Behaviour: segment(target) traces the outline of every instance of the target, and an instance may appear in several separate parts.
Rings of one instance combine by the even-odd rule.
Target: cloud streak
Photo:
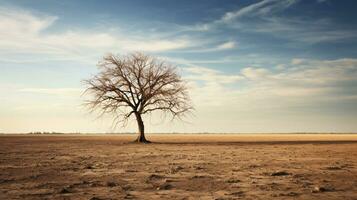
[[[194,45],[194,42],[184,36],[173,39],[167,38],[161,38],[159,35],[148,38],[140,35],[133,35],[129,36],[119,32],[103,32],[75,29],[70,29],[59,32],[48,32],[47,30],[54,26],[58,17],[45,15],[34,14],[24,10],[7,8],[0,7],[0,51],[9,57],[15,57],[13,60],[16,61],[17,56],[21,54],[30,54],[47,55],[54,59],[77,59],[84,56],[86,60],[90,55],[100,55],[106,52],[114,50],[119,51],[131,51],[139,49],[143,51],[152,52],[156,52],[167,51],[186,48]],[[12,58],[7,58],[9,62]]]
[[[225,13],[217,22],[230,23],[234,20],[235,20],[241,17],[249,17],[264,16],[271,15],[277,12],[282,11],[288,8],[298,2],[298,0],[264,0],[259,2],[242,8],[236,11],[230,12]]]
[[[256,103],[249,106],[251,108],[267,103],[280,102],[278,106],[293,107],[291,106],[303,105],[308,107],[314,105],[318,102],[338,102],[345,100],[349,100],[356,99],[357,90],[355,89],[357,85],[357,59],[339,59],[337,60],[304,60],[300,62],[292,62],[290,68],[279,70],[263,68],[249,67],[244,68],[238,73],[233,75],[229,75],[216,70],[204,68],[189,68],[186,70],[192,74],[186,77],[192,81],[197,81],[195,85],[197,92],[195,95],[200,99],[199,104],[207,102],[221,102],[222,105],[233,105],[238,108],[240,103],[247,104],[251,101]],[[231,84],[231,87],[226,87],[226,84]],[[209,98],[203,97],[209,93]],[[263,101],[258,104],[257,101]]]
[[[288,40],[294,42],[303,42],[307,44],[314,44],[318,43],[340,41],[356,38],[357,31],[353,29],[338,29],[335,23],[327,18],[317,18],[306,16],[291,16],[287,14],[287,11],[300,3],[300,0],[263,0],[258,2],[241,8],[237,10],[226,12],[219,18],[208,23],[198,24],[184,28],[188,31],[207,32],[211,32],[219,30],[233,29],[245,33],[254,33],[267,34],[274,37]]]

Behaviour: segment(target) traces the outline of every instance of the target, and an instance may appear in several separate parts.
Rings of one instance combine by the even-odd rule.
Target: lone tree
[[[98,65],[100,72],[96,75],[89,79],[84,81],[87,87],[84,93],[90,93],[92,98],[86,102],[91,111],[99,110],[101,115],[106,114],[114,114],[116,124],[122,122],[124,126],[129,119],[133,114],[136,119],[139,133],[136,142],[145,143],[150,143],[145,137],[144,124],[142,116],[155,111],[161,111],[165,114],[170,114],[173,118],[180,118],[192,109],[186,86],[173,65],[151,56],[140,53],[133,53],[126,56],[117,56],[110,54],[104,56],[102,61],[100,61]]]

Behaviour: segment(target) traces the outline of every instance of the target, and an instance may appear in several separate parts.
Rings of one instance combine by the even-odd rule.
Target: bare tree
[[[140,53],[133,53],[126,56],[116,56],[112,54],[106,55],[98,65],[100,70],[99,74],[95,75],[90,79],[84,81],[87,86],[85,93],[90,93],[93,97],[86,102],[91,111],[99,110],[101,114],[114,114],[116,123],[122,122],[125,125],[129,118],[134,115],[137,121],[139,134],[135,142],[148,143],[145,137],[144,124],[142,116],[155,111],[161,111],[165,114],[169,114],[174,118],[180,118],[192,109],[186,87],[183,81],[177,72],[175,67],[168,63],[151,56]]]

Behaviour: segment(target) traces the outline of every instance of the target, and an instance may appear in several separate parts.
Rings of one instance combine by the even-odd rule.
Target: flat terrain
[[[13,136],[0,135],[0,199],[144,199],[325,199],[357,199],[357,135],[337,135],[323,134],[319,135],[275,134],[258,135],[254,134],[234,135],[149,135],[149,139],[156,143],[146,145],[129,143],[136,136],[132,135],[74,136],[31,136],[27,135]]]

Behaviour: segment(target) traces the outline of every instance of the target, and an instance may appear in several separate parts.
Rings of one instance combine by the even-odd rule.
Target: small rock
[[[126,199],[135,199],[133,198],[135,197],[130,194],[125,194],[127,195],[123,198]]]
[[[33,175],[29,176],[30,179],[34,179],[38,178],[38,175]]]
[[[132,189],[133,188],[129,185],[124,185],[120,187],[125,191],[131,191]],[[129,195],[130,195],[130,194],[129,193]]]
[[[168,184],[162,184],[164,185],[160,185],[158,188],[157,186],[157,190],[168,190],[172,188],[172,185]]]
[[[298,196],[300,194],[295,192],[290,192],[288,193],[282,193],[278,195],[281,196],[292,196],[290,197],[294,196]]]
[[[237,183],[242,182],[238,179],[230,178],[232,179],[229,179],[225,182],[230,183]]]
[[[60,192],[62,194],[71,193],[71,192],[68,188],[64,187],[66,188],[62,188]]]
[[[290,175],[290,173],[283,171],[278,171],[273,173],[272,172],[271,176],[285,176]]]
[[[206,176],[200,175],[195,175],[191,177],[191,179],[195,179],[206,178]]]
[[[164,181],[165,183],[174,182],[174,181],[169,179],[165,179]]]
[[[184,169],[183,167],[179,166],[175,166],[170,168],[169,172],[173,174],[174,173],[176,173],[181,170]]]
[[[92,187],[96,187],[103,186],[103,184],[97,181],[93,182],[90,182],[89,186],[90,185]]]
[[[90,198],[90,200],[103,200],[101,198],[97,197],[94,197]]]
[[[137,170],[131,169],[127,169],[124,171],[130,173],[133,172],[139,172]]]
[[[342,170],[343,168],[339,166],[330,166],[325,168],[328,170]]]
[[[16,179],[0,179],[0,183],[4,183],[14,181]]]
[[[328,192],[333,191],[333,188],[321,187],[323,186],[319,187],[321,186],[315,186],[312,190],[313,193],[324,192]]]
[[[236,192],[230,193],[230,195],[235,196],[240,196],[244,195],[244,192],[243,191],[240,191]]]
[[[88,184],[92,183],[86,180],[82,180],[84,181],[80,181],[82,182],[80,183],[85,185]]]
[[[106,185],[109,187],[113,187],[117,186],[117,183],[110,181],[109,182],[108,181]]]
[[[155,174],[151,174],[148,178],[149,180],[156,179],[163,179],[164,177],[160,175]]]
[[[95,168],[91,165],[87,165],[86,167],[85,165],[85,169],[93,169]]]

